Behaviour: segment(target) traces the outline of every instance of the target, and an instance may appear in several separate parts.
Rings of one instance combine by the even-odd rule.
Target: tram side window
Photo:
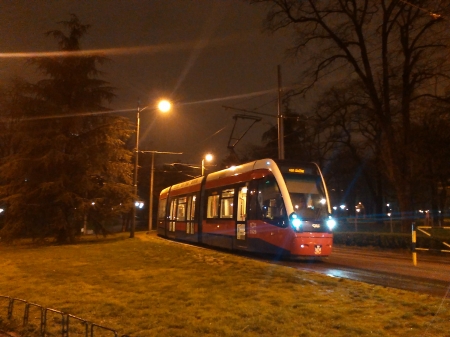
[[[237,221],[245,221],[247,215],[246,214],[247,193],[248,189],[247,186],[246,186],[239,188],[238,197],[238,202],[237,217]]]
[[[169,219],[173,221],[176,220],[176,199],[172,199],[171,201],[170,210]]]
[[[162,199],[159,201],[158,210],[158,219],[165,219],[166,209],[166,199]]]
[[[185,197],[183,197],[178,199],[177,211],[176,220],[181,221],[185,221],[186,219],[186,206],[187,198]]]
[[[218,218],[219,216],[219,197],[221,197],[217,194],[213,194],[215,195],[210,195],[208,196],[207,213],[207,218]]]
[[[234,203],[234,189],[227,189],[222,191],[221,196],[221,200],[220,217],[223,218],[233,218],[233,214],[234,206],[233,201]]]
[[[194,195],[188,197],[188,205],[187,220],[195,220],[195,210],[196,196]]]
[[[257,195],[259,215],[258,218],[265,220],[267,220],[272,223],[281,226],[285,225],[285,210],[284,205],[280,191],[277,183],[274,177],[268,177],[268,178],[261,180],[258,185],[258,190]]]
[[[195,195],[191,195],[187,197],[187,201],[186,224],[186,233],[189,234],[195,234],[195,205],[196,197]]]
[[[171,202],[170,208],[169,223],[169,231],[174,232],[175,232],[176,227],[175,224],[176,217],[176,213],[177,207],[176,209],[177,201],[176,199],[172,199]]]

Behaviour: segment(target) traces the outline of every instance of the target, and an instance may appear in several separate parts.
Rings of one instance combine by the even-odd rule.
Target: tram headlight
[[[337,220],[335,220],[330,216],[328,220],[327,221],[327,225],[330,231],[332,231],[336,225],[337,224],[336,221]]]
[[[300,232],[302,231],[302,221],[299,216],[295,213],[292,213],[289,217],[290,223],[292,227],[293,227],[295,231]]]

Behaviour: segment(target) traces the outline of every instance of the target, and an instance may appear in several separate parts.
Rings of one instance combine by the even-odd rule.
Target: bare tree
[[[381,156],[384,172],[395,188],[403,218],[407,219],[414,207],[411,198],[412,180],[411,157],[411,125],[416,116],[424,113],[419,102],[424,99],[447,101],[446,93],[449,83],[448,38],[448,25],[440,16],[450,5],[446,2],[420,0],[413,3],[401,0],[338,0],[334,1],[322,0],[253,0],[252,3],[265,3],[271,6],[266,19],[267,28],[273,31],[292,29],[296,39],[294,50],[297,55],[311,55],[309,70],[304,73],[312,80],[305,86],[307,90],[329,78],[325,75],[332,73],[334,77],[338,72],[344,75],[340,82],[358,80],[367,97],[367,108],[364,113],[370,115],[367,120],[373,121],[380,132]]]

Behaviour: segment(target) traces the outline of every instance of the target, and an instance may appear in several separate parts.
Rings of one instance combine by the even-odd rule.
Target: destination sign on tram
[[[305,170],[301,168],[289,168],[288,171],[290,173],[295,173],[304,174],[305,172]]]

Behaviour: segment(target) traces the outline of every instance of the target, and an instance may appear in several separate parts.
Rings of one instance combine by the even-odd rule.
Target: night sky
[[[286,49],[292,45],[292,37],[283,33],[272,34],[262,31],[266,8],[234,0],[138,0],[56,1],[0,0],[0,24],[2,37],[0,41],[0,82],[14,75],[19,75],[31,81],[38,79],[32,67],[24,67],[25,58],[11,57],[11,53],[27,53],[53,51],[58,50],[54,39],[43,34],[49,30],[64,28],[56,23],[70,19],[70,14],[76,14],[83,24],[91,24],[89,34],[82,40],[82,50],[101,49],[112,62],[99,68],[106,73],[104,78],[116,88],[117,99],[108,107],[115,110],[130,110],[125,115],[134,121],[139,99],[141,107],[152,106],[154,101],[163,96],[173,99],[176,103],[174,109],[167,115],[157,114],[149,108],[141,113],[141,127],[140,150],[149,150],[183,152],[183,156],[160,156],[158,162],[182,161],[188,163],[199,163],[203,155],[210,151],[220,160],[228,153],[227,146],[233,124],[233,115],[244,112],[223,109],[224,105],[272,114],[276,114],[277,65],[281,65],[283,86],[290,86],[297,82],[302,66],[286,55]],[[266,117],[253,128],[236,147],[237,152],[243,151],[249,144],[259,142],[263,132],[276,123],[276,118]],[[245,128],[246,124],[240,124],[240,128]]]

